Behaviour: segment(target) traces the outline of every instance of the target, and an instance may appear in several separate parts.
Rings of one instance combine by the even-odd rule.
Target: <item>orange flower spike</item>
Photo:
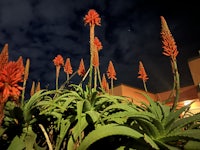
[[[139,63],[139,70],[138,74],[139,74],[138,78],[142,79],[145,83],[149,78],[148,78],[144,67],[142,62],[140,60]]]
[[[8,44],[5,44],[3,48],[1,53],[0,54],[0,68],[1,70],[4,66],[4,65],[8,63]]]
[[[58,80],[61,66],[65,65],[64,64],[64,60],[62,56],[58,54],[53,60],[54,64],[56,67],[56,90],[58,87]]]
[[[55,66],[63,66],[64,64],[64,60],[62,56],[61,55],[57,55],[54,59],[53,61]]]
[[[35,82],[33,80],[30,93],[30,96],[34,95],[35,91]]]
[[[6,102],[9,97],[10,97],[14,100],[18,100],[19,97],[22,89],[23,89],[22,87],[18,85],[19,82],[23,82],[24,68],[23,64],[22,57],[21,57],[15,62],[12,61],[5,65],[3,69],[1,70],[0,71],[1,76],[0,77],[0,88],[2,92],[2,97],[1,102]]]
[[[35,92],[37,92],[41,90],[41,86],[40,82],[38,82],[36,87]]]
[[[88,24],[91,26],[94,25],[96,25],[100,26],[101,24],[101,18],[100,18],[98,13],[93,9],[90,9],[87,14],[86,16],[85,14],[84,21],[85,25]]]
[[[102,83],[102,87],[107,93],[109,90],[108,84],[104,73],[102,79],[101,85]]]
[[[92,63],[95,68],[97,68],[99,65],[99,58],[98,51],[96,49],[93,54],[93,58]]]
[[[81,59],[78,70],[78,72],[77,72],[79,76],[83,77],[85,74],[85,67],[83,59]]]
[[[29,75],[30,61],[30,59],[27,59],[26,62],[25,71],[24,76],[24,80],[27,80]]]
[[[117,79],[116,76],[115,68],[114,67],[112,61],[109,61],[109,65],[107,71],[107,75],[109,79],[113,79],[116,80]]]
[[[64,72],[67,74],[72,74],[73,72],[70,60],[70,58],[67,58],[66,61],[64,68]]]
[[[162,42],[163,46],[162,46],[164,50],[163,53],[165,55],[170,57],[174,60],[175,60],[178,54],[178,52],[176,44],[174,39],[169,29],[166,21],[164,17],[163,16],[159,17],[161,18],[161,34]]]
[[[98,38],[99,37],[95,37],[94,40],[94,45],[95,45],[97,50],[99,51],[103,48],[102,44]]]

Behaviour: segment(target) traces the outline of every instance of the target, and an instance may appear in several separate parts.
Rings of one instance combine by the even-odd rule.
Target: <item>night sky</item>
[[[101,19],[101,27],[95,27],[95,33],[102,43],[103,48],[100,52],[100,66],[101,74],[107,71],[109,60],[113,62],[117,75],[117,79],[114,83],[114,85],[124,84],[138,88],[143,89],[143,84],[141,80],[137,78],[138,74],[138,67],[139,61],[142,61],[149,78],[147,85],[148,91],[156,93],[170,90],[173,84],[173,78],[170,66],[170,59],[162,54],[162,47],[160,35],[161,27],[160,20],[160,16],[164,16],[168,24],[170,30],[176,42],[179,53],[177,58],[180,76],[181,86],[182,87],[194,84],[188,66],[188,59],[198,56],[200,47],[200,17],[198,1],[181,1],[179,2],[170,0],[166,1],[156,0],[152,1],[148,0],[0,0],[0,47],[3,48],[4,44],[8,42],[9,48],[9,60],[16,60],[20,56],[24,57],[24,62],[29,57],[31,62],[30,74],[28,84],[31,85],[33,81],[41,81],[41,88],[48,87],[51,89],[55,87],[55,67],[52,61],[57,54],[61,54],[65,59],[69,57],[74,71],[78,69],[80,59],[83,58],[85,63],[85,67],[89,68],[89,27],[84,25],[83,18],[87,13],[89,9],[95,9],[100,15]],[[64,82],[66,76],[62,70],[60,77],[59,82]],[[73,83],[80,81],[80,77],[77,76],[70,81]]]

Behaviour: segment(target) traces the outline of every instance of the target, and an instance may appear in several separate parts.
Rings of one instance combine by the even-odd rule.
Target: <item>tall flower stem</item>
[[[145,92],[148,92],[146,84],[146,81],[143,80],[143,84]]]
[[[180,81],[178,69],[176,60],[172,60],[172,67],[174,75],[174,77],[175,89],[176,93],[175,97],[171,110],[175,110],[177,106],[178,101],[180,96],[180,91],[179,93],[180,87]]]
[[[87,71],[79,84],[81,86],[83,82],[86,78],[88,75],[90,71],[90,67]]]
[[[57,55],[53,60],[54,64],[56,67],[56,90],[58,90],[58,80],[61,66],[65,65],[64,64],[64,61],[62,56],[61,55]]]
[[[41,124],[39,124],[39,126],[43,133],[46,139],[49,150],[53,150],[53,147],[51,143],[47,133],[43,125]]]
[[[0,127],[2,123],[4,118],[4,107],[5,103],[1,102],[1,99],[0,102]]]
[[[97,84],[97,68],[95,66],[94,71],[94,87],[96,90]]]
[[[100,70],[98,66],[97,69],[97,74],[100,85],[101,89],[102,87],[102,83],[101,82],[102,80],[100,74]]]
[[[93,56],[94,50],[94,29],[95,25],[93,24],[91,24],[90,29],[90,67],[89,82],[89,89],[91,90],[92,85],[92,81],[93,67],[92,63],[94,55]]]
[[[56,66],[56,90],[58,90],[58,84],[59,80],[58,82],[59,78],[60,66]]]
[[[60,89],[63,89],[67,83],[69,83],[70,80],[77,74],[78,70],[76,71],[75,71],[70,77],[68,73],[67,75],[67,79],[60,87]]]
[[[161,18],[161,34],[162,42],[163,46],[162,46],[164,50],[163,53],[166,56],[170,57],[170,59],[172,70],[174,77],[174,83],[172,92],[176,92],[172,107],[171,108],[172,112],[175,108],[176,109],[179,98],[180,82],[178,70],[177,65],[176,58],[179,52],[178,52],[177,48],[176,43],[169,29],[166,21],[164,17],[162,15]],[[171,97],[171,94],[170,95]]]
[[[25,71],[24,75],[23,88],[21,96],[21,107],[25,106],[24,105],[24,102],[25,90],[28,77],[29,73],[30,63],[30,59],[27,59],[26,62]]]
[[[113,96],[113,78],[111,78],[111,93]]]

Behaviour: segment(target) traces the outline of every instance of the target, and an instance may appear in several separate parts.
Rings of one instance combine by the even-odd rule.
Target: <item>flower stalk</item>
[[[109,80],[110,78],[111,84],[111,93],[113,96],[113,87],[114,81],[112,80],[117,80],[116,75],[115,69],[113,64],[112,61],[109,61],[108,69],[107,70],[107,75]]]
[[[177,64],[176,58],[179,52],[178,52],[177,48],[176,43],[169,29],[166,21],[164,17],[162,16],[160,17],[161,21],[161,35],[163,47],[164,51],[163,50],[163,55],[164,55],[170,58],[171,65],[172,69],[172,71],[174,78],[174,85],[172,91],[172,93],[175,89],[175,97],[173,101],[173,106],[172,104],[171,110],[175,110],[176,109],[179,98],[180,82],[178,69]]]
[[[138,78],[140,78],[143,82],[144,89],[147,93],[148,91],[146,85],[147,80],[149,79],[147,75],[144,67],[142,61],[139,61],[139,70],[138,74],[139,74]]]
[[[100,18],[98,13],[93,9],[90,9],[87,14],[86,16],[85,14],[84,21],[85,25],[88,24],[89,24],[90,28],[90,66],[89,81],[88,85],[91,92],[92,84],[93,67],[92,62],[93,60],[95,48],[94,43],[95,27],[96,25],[100,26],[101,24],[100,25],[101,21],[101,18]]]

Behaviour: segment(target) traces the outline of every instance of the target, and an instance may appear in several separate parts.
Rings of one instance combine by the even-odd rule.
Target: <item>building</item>
[[[200,112],[200,67],[199,69],[200,61],[200,56],[193,58],[188,60],[188,63],[189,67],[192,77],[194,84],[186,87],[181,87],[180,90],[180,96],[179,100],[178,105],[179,108],[189,103],[193,102],[192,106],[191,104],[190,112],[195,113]],[[114,87],[113,89],[113,93],[114,95],[123,96],[127,97],[131,101],[136,104],[140,104],[142,102],[148,103],[148,101],[146,97],[142,94],[140,93],[145,93],[145,91],[123,84],[121,84],[119,85]],[[169,95],[170,95],[171,91],[164,91],[166,92],[156,93],[149,93],[148,91],[148,95],[155,101],[159,101],[163,102],[168,99]],[[167,105],[172,105],[172,102],[168,102]]]

